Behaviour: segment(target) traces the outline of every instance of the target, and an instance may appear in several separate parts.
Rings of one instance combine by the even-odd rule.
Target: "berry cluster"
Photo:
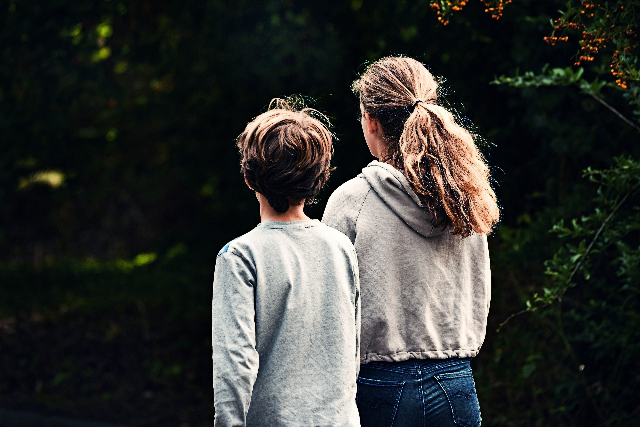
[[[455,12],[460,11],[468,2],[468,0],[430,0],[430,7],[436,12],[438,21],[445,25],[449,23],[451,15]],[[502,15],[504,7],[513,0],[481,0],[486,7],[485,12],[491,13],[493,19],[499,19]]]
[[[626,60],[627,59],[625,54],[631,53],[635,48],[634,44],[626,47],[621,51],[617,50],[613,53],[610,67],[612,75],[616,78],[616,84],[623,89],[627,89],[629,76],[637,80],[638,76],[638,71],[629,65]]]
[[[593,62],[596,56],[608,45],[615,47],[610,62],[611,73],[616,79],[616,84],[626,90],[628,77],[638,72],[626,66],[626,54],[630,54],[636,47],[632,41],[638,37],[633,28],[634,17],[621,1],[613,2],[597,0],[582,0],[579,6],[568,5],[568,10],[559,18],[553,21],[553,29],[552,34],[543,40],[554,46],[557,42],[569,40],[567,35],[556,36],[556,31],[565,34],[569,31],[580,31],[580,50],[574,65],[578,66],[586,62]],[[626,20],[631,20],[627,25]]]
[[[548,36],[543,39],[548,43],[553,46],[554,45],[559,41],[567,41],[569,37],[565,36],[558,37],[556,36]]]
[[[445,0],[431,0],[430,7],[436,11],[438,21],[444,25],[448,25],[450,19],[451,13],[459,11],[466,5],[468,0],[451,0],[453,1]]]
[[[487,7],[484,12],[491,13],[492,18],[499,19],[502,15],[504,7],[512,1],[510,0],[481,0]]]
[[[580,49],[575,64],[576,66],[593,61],[598,54],[603,54],[603,50],[609,46],[605,55],[613,49],[610,60],[610,68],[618,86],[623,89],[627,89],[629,80],[640,80],[640,75],[635,64],[637,58],[636,47],[638,35],[636,31],[637,23],[640,19],[640,2],[636,0],[580,0],[579,5],[575,0],[571,0],[567,5],[567,10],[558,18],[552,21],[553,27],[551,35],[544,37],[545,41],[551,45],[569,40],[568,32],[578,32]],[[438,21],[444,25],[448,24],[453,13],[459,11],[467,4],[469,0],[430,0],[430,7],[436,12]],[[480,0],[486,7],[485,12],[491,13],[492,18],[499,19],[502,15],[504,7],[513,0]]]

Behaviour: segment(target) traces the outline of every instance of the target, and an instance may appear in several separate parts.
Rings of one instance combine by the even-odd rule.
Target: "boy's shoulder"
[[[348,246],[352,246],[351,242],[345,234],[338,230],[320,221],[319,226],[321,228],[322,232],[327,234],[331,239],[331,241],[338,243],[347,244]]]
[[[259,250],[266,245],[272,245],[276,243],[277,239],[277,235],[272,234],[274,230],[280,230],[295,229],[314,234],[322,239],[337,245],[343,245],[352,246],[351,242],[345,234],[317,220],[303,221],[298,224],[290,223],[284,226],[279,225],[275,223],[258,225],[253,229],[246,233],[230,241],[218,252],[217,257],[229,253],[247,258],[251,258],[251,253],[255,250]]]
[[[227,253],[241,254],[241,253],[246,251],[247,247],[250,246],[252,240],[251,236],[257,231],[257,227],[244,234],[233,239],[224,245],[222,249],[218,252],[217,257]]]
[[[228,252],[231,245],[237,238],[236,238],[227,243],[218,253],[217,256],[219,256]]]

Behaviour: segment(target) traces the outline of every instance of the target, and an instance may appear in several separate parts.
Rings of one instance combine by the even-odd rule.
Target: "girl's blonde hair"
[[[318,111],[304,106],[304,101],[301,97],[293,96],[285,99],[273,98],[267,111],[248,123],[243,133],[237,138],[236,143],[241,155],[241,169],[250,187],[265,196],[272,207],[279,213],[286,212],[290,206],[304,203],[311,204],[328,179],[331,171],[330,164],[333,152],[332,143],[333,134],[328,129],[331,125],[327,117]]]
[[[452,233],[466,237],[472,233],[489,234],[499,219],[500,213],[495,194],[489,182],[489,169],[470,132],[458,124],[450,111],[438,103],[438,83],[422,63],[407,57],[385,57],[369,65],[362,74],[352,85],[352,90],[358,96],[366,114],[380,122],[387,150],[383,159],[403,171],[410,184],[432,215],[436,225],[451,225]]]

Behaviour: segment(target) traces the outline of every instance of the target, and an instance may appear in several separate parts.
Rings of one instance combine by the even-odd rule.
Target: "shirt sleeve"
[[[245,426],[253,388],[258,373],[259,357],[256,349],[254,287],[254,276],[250,264],[241,256],[229,251],[218,255],[216,262],[213,286],[212,313],[212,348],[214,404],[215,414],[214,427],[228,427]]]
[[[359,272],[357,262],[357,257],[354,249],[354,253],[353,257],[355,266],[354,270],[355,292],[355,319],[356,341],[356,381],[359,375],[360,365],[360,348],[361,326],[361,304],[360,291]]]

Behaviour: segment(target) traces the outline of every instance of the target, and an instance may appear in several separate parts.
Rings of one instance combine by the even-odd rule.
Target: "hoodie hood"
[[[446,229],[446,227],[434,227],[432,217],[411,187],[408,181],[401,171],[388,164],[377,161],[373,161],[362,170],[361,176],[365,178],[373,190],[388,206],[391,210],[416,232],[426,237],[441,235]]]

